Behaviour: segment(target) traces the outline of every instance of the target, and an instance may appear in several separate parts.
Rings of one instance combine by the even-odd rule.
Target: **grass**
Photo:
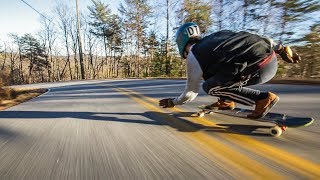
[[[0,111],[11,107],[29,100],[38,96],[48,91],[46,90],[48,89],[16,89],[0,88]]]

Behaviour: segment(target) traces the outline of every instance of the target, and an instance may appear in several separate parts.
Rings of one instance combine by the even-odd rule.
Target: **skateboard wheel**
[[[213,111],[210,111],[209,114],[213,114]]]
[[[282,129],[280,127],[276,126],[274,128],[273,126],[270,130],[270,134],[275,137],[279,137],[282,133]]]
[[[199,117],[204,117],[205,113],[203,112],[200,113],[199,111],[198,116]]]

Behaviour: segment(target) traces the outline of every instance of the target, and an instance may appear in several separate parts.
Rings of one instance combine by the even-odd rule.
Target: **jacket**
[[[267,39],[257,35],[246,32],[238,32],[238,33],[226,30],[224,30],[212,34],[201,39],[198,43],[194,45],[191,51],[194,55],[198,61],[200,65],[203,72],[204,81],[213,76],[221,76],[222,82],[216,82],[219,84],[223,84],[230,81],[235,79],[241,76],[241,73],[254,65],[258,63],[268,56],[272,54],[272,48],[271,44]]]

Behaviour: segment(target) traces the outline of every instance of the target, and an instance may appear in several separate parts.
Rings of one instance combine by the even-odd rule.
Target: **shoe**
[[[218,110],[233,110],[235,107],[235,103],[233,101],[227,102],[219,99],[218,102],[214,103],[210,105],[205,106],[205,109]]]
[[[264,117],[271,109],[279,100],[279,97],[276,95],[270,92],[268,92],[268,97],[264,99],[257,101],[256,104],[255,109],[252,114],[247,115],[248,118],[252,119],[256,119]]]

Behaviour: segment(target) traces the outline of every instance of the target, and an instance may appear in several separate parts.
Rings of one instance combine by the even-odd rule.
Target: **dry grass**
[[[0,88],[0,110],[6,109],[8,108],[16,105],[29,100],[38,96],[46,92],[48,90],[44,89],[4,89]]]

